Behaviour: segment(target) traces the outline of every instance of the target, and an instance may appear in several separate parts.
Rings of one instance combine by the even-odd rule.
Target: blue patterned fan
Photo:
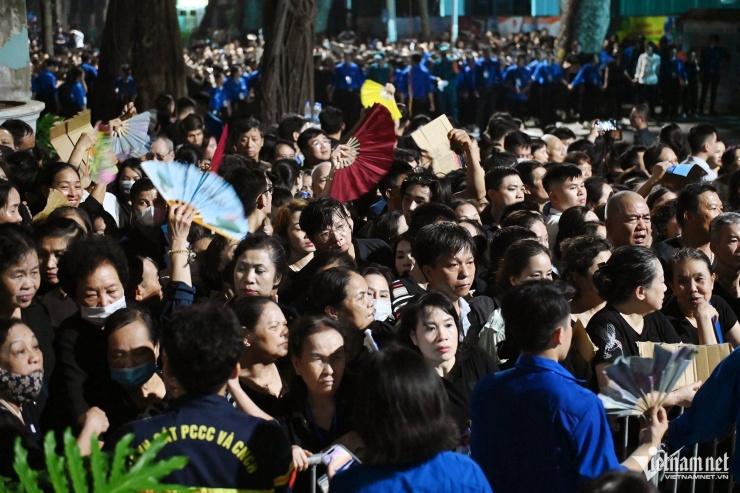
[[[183,203],[191,205],[196,211],[195,222],[228,238],[239,241],[248,234],[248,221],[244,213],[243,205],[232,185],[216,174],[204,172],[194,165],[172,162],[147,161],[141,164],[143,169],[163,198],[169,203]]]
[[[133,156],[136,157],[143,155],[149,149],[150,141],[148,134],[150,122],[152,117],[149,111],[136,115],[129,119],[122,121],[118,127],[111,132],[111,141],[116,156],[123,160]]]

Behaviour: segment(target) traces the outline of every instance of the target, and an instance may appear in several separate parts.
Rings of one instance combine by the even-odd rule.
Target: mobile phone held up
[[[340,444],[335,444],[324,454],[323,461],[326,466],[331,462],[334,464],[334,468],[336,472],[342,471],[348,468],[355,463],[359,463],[359,461],[347,448]]]
[[[603,133],[609,132],[617,130],[617,122],[613,118],[608,120],[600,120],[596,122],[596,128],[598,132]]]

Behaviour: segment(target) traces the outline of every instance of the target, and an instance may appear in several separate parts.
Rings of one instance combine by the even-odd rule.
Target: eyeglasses
[[[347,225],[346,222],[339,224],[334,224],[332,228],[318,233],[317,237],[323,242],[327,242],[331,236],[336,234],[341,235],[345,233]]]
[[[315,148],[318,148],[322,146],[330,146],[332,141],[328,140],[317,140],[313,142],[312,141],[311,146]]]
[[[269,185],[267,189],[265,190],[264,194],[268,194],[266,193],[272,194],[275,188],[274,185]]]

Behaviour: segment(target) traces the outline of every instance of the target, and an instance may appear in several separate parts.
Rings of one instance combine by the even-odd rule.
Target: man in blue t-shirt
[[[660,446],[661,439],[668,426],[665,410],[653,407],[648,414],[648,426],[641,435],[641,444],[621,466],[617,459],[611,433],[604,408],[599,398],[580,384],[559,362],[568,355],[573,335],[568,299],[557,285],[548,281],[530,281],[517,286],[502,297],[502,312],[507,334],[513,335],[522,353],[513,368],[483,378],[472,394],[472,456],[484,471],[494,491],[521,492],[576,492],[581,484],[610,470],[626,467],[639,472],[643,471],[639,458],[646,464],[650,457]]]
[[[161,460],[177,456],[186,456],[189,462],[183,469],[173,472],[164,478],[164,482],[205,489],[226,488],[259,492],[285,492],[289,490],[294,474],[291,446],[287,437],[277,425],[243,413],[235,409],[224,396],[228,380],[239,375],[239,360],[243,347],[243,327],[231,309],[211,303],[202,303],[179,309],[163,328],[161,344],[163,351],[163,372],[165,381],[177,382],[177,394],[164,414],[125,425],[106,444],[107,450],[115,447],[116,439],[128,433],[134,433],[132,445],[137,456],[145,452],[155,438],[165,431],[169,434],[167,443],[157,456]]]
[[[51,113],[55,114],[58,113],[58,97],[57,80],[55,73],[58,68],[56,60],[50,58],[44,64],[43,68],[39,74],[32,79],[32,99],[40,101],[44,103],[45,107],[41,114]]]

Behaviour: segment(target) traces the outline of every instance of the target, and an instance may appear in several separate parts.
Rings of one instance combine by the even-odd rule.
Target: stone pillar
[[[31,71],[29,51],[29,38],[27,26],[25,0],[1,0],[0,5],[0,99],[5,100],[25,101],[31,98]]]

